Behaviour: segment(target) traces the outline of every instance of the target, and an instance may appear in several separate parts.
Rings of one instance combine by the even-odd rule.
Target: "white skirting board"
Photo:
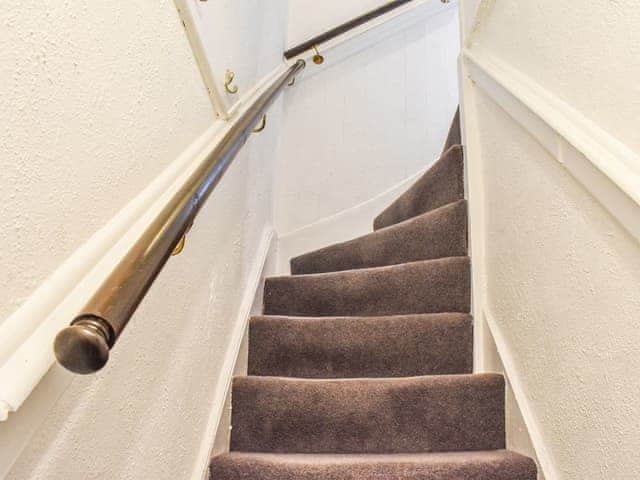
[[[265,266],[275,244],[275,235],[273,229],[269,228],[263,234],[242,299],[235,322],[234,328],[225,357],[212,403],[206,429],[194,468],[192,478],[194,480],[201,480],[207,478],[209,462],[211,457],[215,435],[223,415],[226,401],[229,394],[236,364],[240,353],[243,340],[248,327],[248,323],[256,298],[260,297],[260,288],[262,287],[265,274]]]
[[[538,461],[542,470],[545,480],[557,480],[561,478],[558,474],[555,467],[550,454],[545,445],[544,438],[542,434],[537,420],[530,405],[522,380],[516,369],[510,349],[507,342],[499,328],[498,323],[492,314],[485,308],[483,316],[497,350],[501,362],[504,368],[504,372],[511,386],[517,405],[525,424]]]

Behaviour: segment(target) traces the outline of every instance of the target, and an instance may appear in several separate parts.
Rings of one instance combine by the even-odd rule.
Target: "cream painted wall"
[[[610,208],[629,202],[583,154],[594,140],[587,134],[600,128],[617,140],[602,144],[613,149],[613,158],[621,151],[616,145],[625,145],[636,154],[640,151],[637,132],[638,92],[636,68],[638,11],[634,2],[514,2],[490,0],[480,3],[480,20],[469,37],[470,53],[492,68],[493,79],[483,78],[469,59],[463,61],[464,99],[467,127],[470,197],[472,216],[471,243],[484,248],[474,251],[474,270],[482,272],[480,305],[493,320],[492,332],[499,337],[502,357],[528,424],[533,426],[532,439],[548,479],[634,479],[640,477],[639,437],[640,385],[632,373],[640,367],[639,334],[635,324],[640,312],[640,247],[632,225],[618,223],[627,214]],[[484,368],[502,368],[489,341],[486,337]],[[497,59],[509,67],[509,72],[484,61]],[[569,117],[560,102],[566,102],[576,114]],[[509,89],[534,84],[537,90]],[[509,425],[523,423],[510,415]],[[480,203],[481,215],[472,215]],[[571,143],[561,135],[572,134]],[[636,171],[640,165],[630,165],[630,171]],[[463,19],[472,16],[463,10]],[[582,123],[570,124],[577,117]]]
[[[389,2],[387,0],[324,0],[320,3],[316,0],[289,0],[289,22],[287,46],[294,46],[354,18]]]
[[[213,114],[171,1],[165,0],[158,5],[135,2],[80,1],[71,8],[59,2],[25,2],[6,0],[0,6],[0,120],[0,146],[3,150],[0,201],[3,207],[0,211],[0,241],[9,248],[0,249],[3,283],[0,292],[0,319],[4,319],[64,260],[156,176],[211,124]]]
[[[51,272],[213,124],[214,114],[172,1],[148,2],[9,2],[0,4],[0,77],[0,144],[4,152],[0,193],[3,248],[0,257],[4,282],[0,294],[0,318],[5,318]],[[188,237],[185,252],[169,262],[116,346],[108,366],[94,377],[76,377],[52,408],[51,384],[59,383],[64,391],[68,378],[56,367],[45,379],[43,392],[37,391],[9,422],[0,424],[0,478],[13,462],[34,419],[45,418],[5,478],[12,479],[179,479],[200,477],[199,456],[213,438],[205,438],[214,397],[227,383],[221,372],[244,293],[250,282],[258,251],[272,224],[272,183],[282,111],[281,99],[270,110],[270,128],[251,138],[200,215]],[[286,33],[285,15],[263,28],[248,31],[280,40],[252,55],[265,54],[277,67]]]
[[[473,40],[474,46],[487,48],[495,55],[511,64],[571,105],[634,150],[640,152],[640,129],[636,126],[640,107],[640,63],[640,29],[640,10],[636,0],[573,0],[560,2],[549,0],[521,2],[493,0],[488,2],[488,11]]]
[[[447,129],[458,102],[457,57],[459,53],[457,9],[449,9],[419,23],[305,79],[292,89],[285,100],[285,110],[276,199],[276,228],[283,235],[371,199],[434,162],[440,153]],[[314,65],[309,65],[309,72],[313,72]]]
[[[512,120],[491,101],[479,95],[484,166],[488,173],[485,177],[488,292],[488,305],[498,323],[514,357],[515,366],[561,479],[631,479],[640,477],[639,437],[640,385],[632,373],[640,369],[640,333],[636,324],[640,313],[640,249],[637,242],[525,131],[515,126]]]

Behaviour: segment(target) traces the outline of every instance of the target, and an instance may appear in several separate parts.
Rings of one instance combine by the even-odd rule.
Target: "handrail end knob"
[[[69,326],[59,332],[54,341],[54,351],[57,361],[66,369],[78,374],[90,374],[98,371],[108,362],[110,346],[112,346],[111,335],[103,320],[96,318],[81,318],[75,321]]]

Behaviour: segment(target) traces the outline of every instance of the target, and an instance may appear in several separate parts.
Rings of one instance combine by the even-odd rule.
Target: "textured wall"
[[[212,123],[214,115],[173,3],[168,0],[45,2],[19,2],[10,0],[0,3],[0,143],[3,151],[1,188],[0,237],[5,247],[0,250],[3,284],[0,294],[0,318],[4,318],[62,261],[144,187]],[[119,342],[106,369],[95,376],[76,378],[49,414],[9,474],[8,479],[186,479],[192,475],[211,408],[213,394],[224,380],[218,377],[260,240],[271,219],[272,178],[282,104],[280,100],[270,110],[270,128],[251,138],[195,223],[183,254],[169,262]],[[265,32],[260,23],[251,31],[280,38],[269,58],[278,58],[285,35],[285,17],[268,25],[275,31]],[[0,439],[18,431],[15,425],[0,425]]]
[[[552,0],[524,1],[520,2],[492,0],[487,2],[489,8],[475,38],[476,44],[487,48],[494,54],[518,68],[636,151],[640,150],[640,128],[636,125],[640,106],[640,46],[640,9],[636,0],[571,0],[559,2]]]
[[[5,0],[0,5],[0,144],[2,150],[0,186],[0,241],[7,247],[0,249],[3,282],[0,291],[0,319],[6,318],[50,272],[130,200],[209,125],[213,117],[202,83],[172,4],[169,0],[158,3],[109,1],[47,2]]]
[[[457,59],[459,53],[457,9],[452,9],[439,14],[375,45],[301,82],[286,97],[276,204],[276,224],[280,233],[284,234],[373,198],[418,171],[428,166],[439,156],[448,127],[458,102]]]
[[[486,251],[487,306],[511,358],[511,369],[526,397],[532,421],[536,423],[546,451],[559,480],[598,479],[630,480],[640,477],[640,384],[633,375],[640,365],[638,350],[640,334],[636,324],[640,313],[640,245],[534,137],[476,87],[465,92],[476,113],[479,130],[471,135],[477,141],[476,178],[485,194],[483,235]],[[640,132],[636,126],[640,107],[638,27],[640,12],[635,1],[588,0],[523,2],[487,0],[480,3],[481,20],[471,34],[471,47],[498,57],[635,151],[640,151]],[[465,9],[477,6],[475,1],[463,5]]]
[[[638,243],[574,179],[557,161],[496,105],[480,94],[478,100],[481,144],[485,171],[488,303],[512,353],[516,369],[560,478],[564,480],[595,479],[634,479],[640,477],[640,384],[633,373],[640,369],[640,330],[636,327],[640,313],[640,249]]]

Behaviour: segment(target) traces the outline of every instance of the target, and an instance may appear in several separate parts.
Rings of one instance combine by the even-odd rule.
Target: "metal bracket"
[[[324,56],[320,54],[317,45],[313,45],[313,47],[312,47],[315,52],[315,54],[313,57],[313,62],[318,65],[324,63]]]

